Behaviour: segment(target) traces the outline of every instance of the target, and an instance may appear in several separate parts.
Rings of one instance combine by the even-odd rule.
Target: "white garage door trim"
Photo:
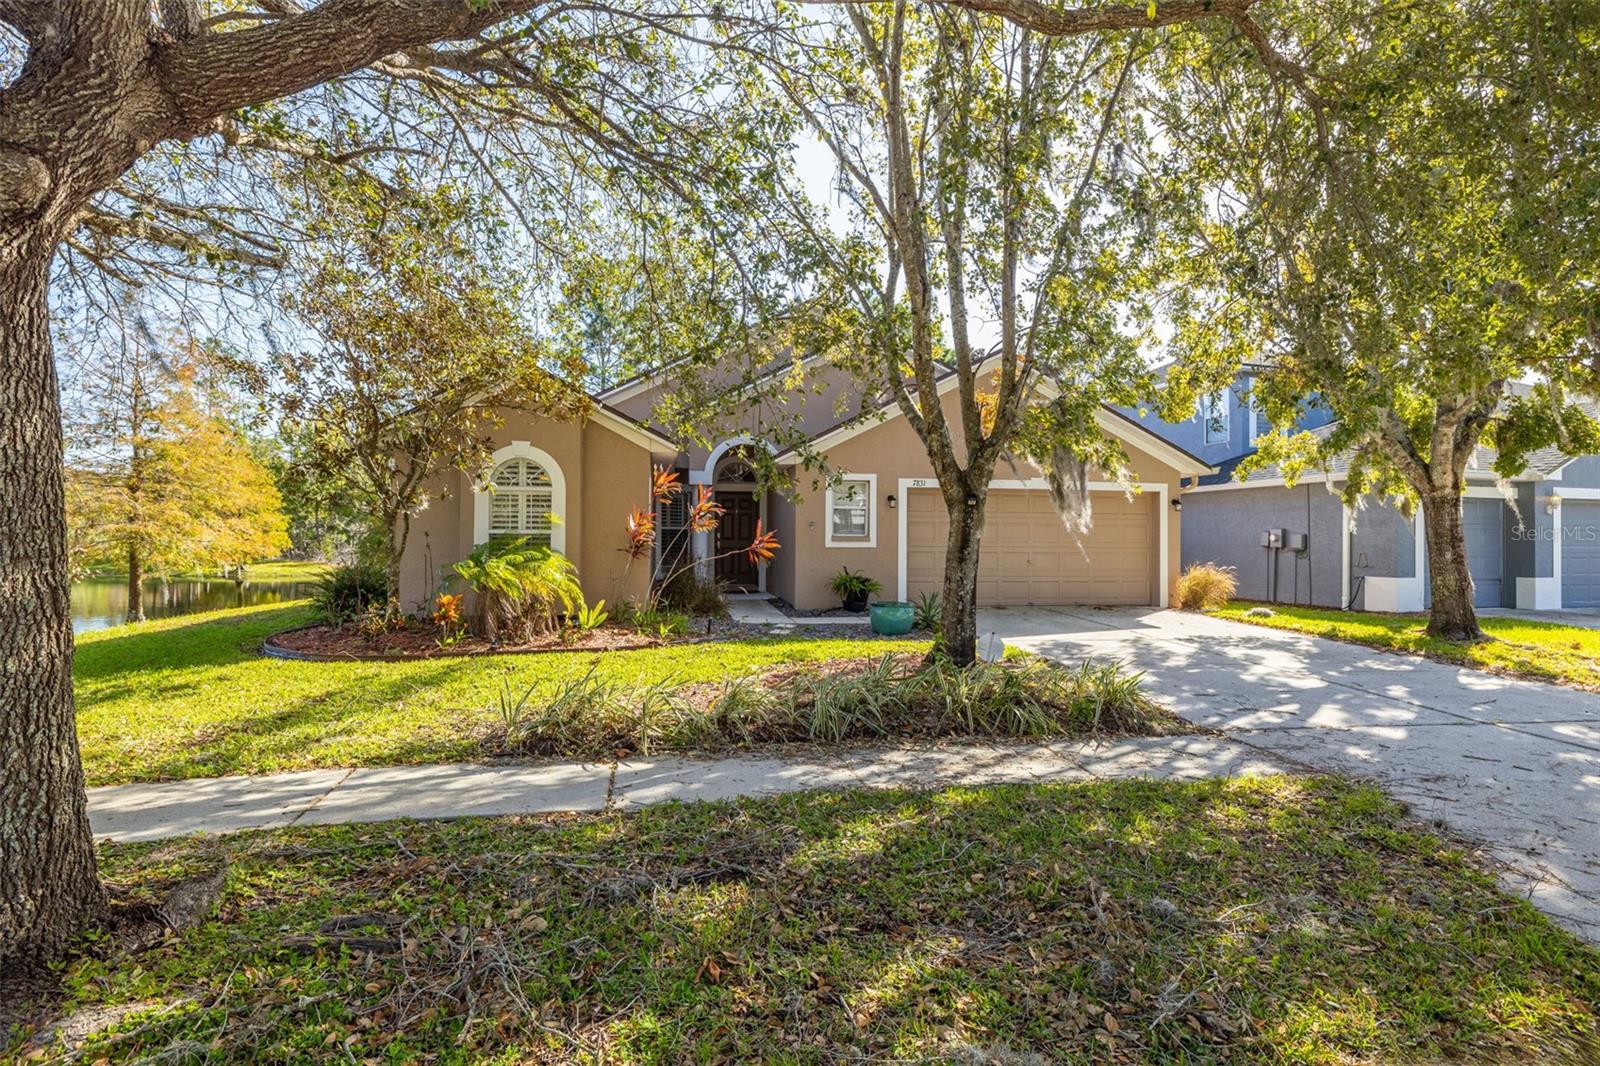
[[[1157,608],[1168,608],[1170,573],[1168,485],[1164,483],[1140,483],[1132,483],[1140,492],[1153,494],[1157,497],[1159,562],[1158,571]],[[907,558],[909,491],[913,489],[938,489],[938,481],[932,478],[901,478],[898,483],[897,534],[897,599],[904,601],[908,596]],[[1049,491],[1045,479],[995,480],[990,483],[990,490],[1019,489]],[[1129,487],[1115,482],[1089,482],[1087,488],[1091,491],[1125,491]]]

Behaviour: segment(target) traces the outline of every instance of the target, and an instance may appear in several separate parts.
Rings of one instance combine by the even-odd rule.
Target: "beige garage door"
[[[1130,501],[1120,492],[1093,493],[1093,528],[1079,540],[1068,534],[1045,491],[995,490],[989,494],[985,529],[981,543],[978,588],[979,605],[1063,604],[1154,605],[1158,534],[1154,494],[1140,494]],[[942,500],[935,490],[917,490],[907,493],[907,582],[909,595],[941,589],[948,520]]]

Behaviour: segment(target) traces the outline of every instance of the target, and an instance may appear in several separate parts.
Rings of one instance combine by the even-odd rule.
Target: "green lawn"
[[[260,581],[315,581],[333,568],[327,563],[300,561],[272,561],[248,564],[246,568],[247,580]]]
[[[78,638],[75,672],[83,760],[90,784],[266,772],[314,767],[434,762],[478,756],[480,736],[495,716],[489,709],[506,679],[517,689],[576,678],[594,667],[598,676],[647,684],[669,679],[698,681],[751,672],[765,666],[862,655],[862,644],[850,639],[774,638],[602,653],[572,653],[444,659],[399,663],[310,663],[262,659],[257,650],[264,636],[311,619],[305,606],[272,605],[173,618],[82,634]],[[880,641],[870,646],[872,654],[926,649],[926,641]]]
[[[1480,617],[1480,626],[1493,640],[1472,645],[1461,645],[1425,636],[1426,615],[1398,615],[1272,605],[1273,617],[1249,617],[1247,612],[1259,605],[1237,601],[1213,612],[1218,617],[1273,628],[1296,631],[1390,650],[1418,654],[1444,661],[1539,680],[1553,681],[1600,691],[1600,630],[1502,617]]]
[[[900,793],[825,793],[595,815],[331,827],[103,849],[104,872],[136,899],[158,900],[163,883],[232,862],[216,917],[132,959],[101,942],[63,972],[63,1010],[103,1019],[79,1061],[144,1062],[940,1062],[1596,1062],[1600,957],[1474,869],[1459,851],[1407,822],[1379,791],[1325,779],[1281,777],[1179,784],[1141,781]]]

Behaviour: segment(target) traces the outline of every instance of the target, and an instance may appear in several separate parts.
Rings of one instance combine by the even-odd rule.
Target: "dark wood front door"
[[[747,491],[716,492],[716,500],[725,510],[717,530],[714,549],[716,578],[737,589],[752,591],[758,588],[758,573],[756,565],[750,560],[746,550],[754,539],[759,510],[757,498]]]

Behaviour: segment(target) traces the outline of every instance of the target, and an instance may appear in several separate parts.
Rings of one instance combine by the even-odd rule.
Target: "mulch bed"
[[[409,623],[403,627],[372,637],[351,626],[337,627],[315,624],[274,634],[265,641],[262,651],[273,657],[316,660],[378,660],[385,661],[506,654],[635,649],[674,643],[621,625],[608,625],[577,633],[551,633],[531,642],[494,644],[482,637],[467,634],[450,646],[443,646],[441,628],[425,623]]]

